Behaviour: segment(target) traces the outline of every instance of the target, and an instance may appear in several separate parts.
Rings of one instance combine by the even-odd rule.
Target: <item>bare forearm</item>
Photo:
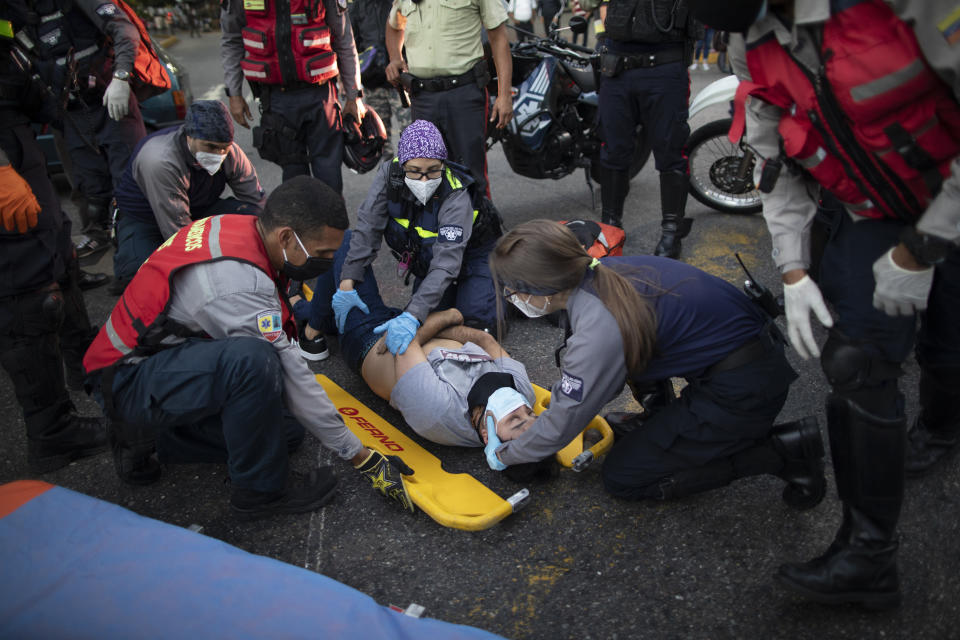
[[[454,340],[462,343],[471,342],[479,346],[493,358],[509,357],[509,355],[500,345],[493,336],[483,331],[461,325],[447,328],[437,333],[435,337]]]
[[[419,345],[423,345],[430,340],[438,336],[445,330],[455,326],[462,325],[463,321],[463,315],[456,309],[449,309],[442,312],[436,312],[429,315],[416,333],[416,340]]]

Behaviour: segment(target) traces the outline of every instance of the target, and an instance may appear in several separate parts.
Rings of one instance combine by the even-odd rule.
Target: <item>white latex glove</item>
[[[873,306],[891,316],[908,316],[926,309],[928,299],[934,276],[933,266],[920,270],[910,270],[897,265],[893,258],[893,247],[873,263],[873,271],[876,283],[873,298]]]
[[[793,284],[784,284],[784,292],[785,312],[788,324],[788,337],[793,347],[802,358],[819,357],[820,351],[814,337],[810,320],[810,311],[814,312],[821,323],[828,328],[833,326],[833,320],[828,310],[818,287],[808,275],[804,275],[800,280]]]
[[[108,113],[112,120],[119,121],[125,117],[129,111],[130,87],[128,82],[113,77],[105,92],[103,99],[103,105],[107,107]]]

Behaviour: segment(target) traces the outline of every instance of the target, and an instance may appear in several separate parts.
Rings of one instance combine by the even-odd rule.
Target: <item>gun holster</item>
[[[261,116],[260,125],[254,127],[252,131],[254,145],[263,159],[272,162],[282,165],[289,164],[305,164],[308,160],[305,145],[298,134],[297,129],[293,127],[280,115],[264,111]]]
[[[624,58],[619,55],[610,53],[605,49],[599,54],[599,69],[601,74],[605,77],[615,78],[622,73],[624,69]]]

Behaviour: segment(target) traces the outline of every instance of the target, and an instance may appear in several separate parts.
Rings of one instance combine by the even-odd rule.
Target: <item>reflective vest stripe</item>
[[[327,45],[331,44],[330,43],[330,35],[318,37],[304,40],[304,45],[308,47]]]
[[[124,343],[122,339],[117,332],[112,321],[112,313],[105,325],[105,332],[112,346],[124,356],[128,355],[133,349]]]
[[[796,158],[797,162],[805,169],[809,170],[820,164],[827,156],[826,150],[822,147],[818,147],[814,153],[804,158]]]
[[[421,227],[415,227],[414,229],[421,238],[434,238],[439,235],[435,232],[425,230]],[[409,229],[409,219],[393,218],[394,221],[405,229]],[[474,209],[472,220],[474,224],[479,214],[478,210]]]
[[[221,219],[218,215],[212,218],[208,239],[208,244],[211,258],[215,259],[223,256],[220,240]]]
[[[245,46],[258,49],[265,49],[265,43],[259,41],[243,38],[243,42]]]
[[[316,76],[328,73],[337,69],[337,64],[335,59],[333,63],[325,67],[321,67],[313,69],[309,72],[311,76]]]
[[[99,51],[99,47],[95,45],[91,46],[74,53],[74,60],[79,60],[94,54]],[[56,59],[56,64],[60,66],[66,65],[67,61],[67,57],[61,57]]]
[[[46,23],[63,17],[63,13],[59,10],[51,14],[45,15],[41,17],[41,24]]]
[[[841,203],[845,208],[852,212],[858,212],[868,210],[874,208],[874,205],[872,201],[867,199],[862,202],[858,203],[854,203],[842,202]]]
[[[885,93],[896,90],[908,83],[924,72],[925,66],[923,61],[918,58],[901,69],[863,84],[850,88],[850,94],[855,102],[863,102],[877,97]]]

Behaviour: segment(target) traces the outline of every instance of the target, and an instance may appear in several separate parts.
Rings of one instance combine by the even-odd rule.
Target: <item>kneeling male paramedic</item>
[[[288,483],[288,451],[303,438],[303,425],[343,459],[351,461],[381,492],[413,511],[400,472],[413,473],[401,460],[368,451],[345,425],[290,341],[297,336],[289,305],[284,295],[289,279],[309,280],[327,269],[349,223],[342,197],[314,177],[297,177],[273,191],[261,216],[225,215],[200,219],[167,240],[140,269],[83,359],[90,385],[114,422],[115,462],[122,480],[148,484],[160,475],[155,460],[143,454],[143,432],[156,436],[159,455],[169,462],[227,461],[233,489],[231,503],[234,512],[245,517],[313,511],[332,499],[336,480],[329,468],[316,470],[303,483]],[[284,404],[296,420],[284,420]]]
[[[202,99],[191,104],[182,126],[159,131],[142,140],[134,152],[115,193],[118,208],[117,233],[118,247],[114,259],[114,273],[120,291],[130,281],[138,268],[163,241],[194,220],[223,213],[260,213],[266,198],[255,169],[239,145],[233,142],[234,132],[229,112],[222,102]],[[228,185],[235,197],[221,198]]]

